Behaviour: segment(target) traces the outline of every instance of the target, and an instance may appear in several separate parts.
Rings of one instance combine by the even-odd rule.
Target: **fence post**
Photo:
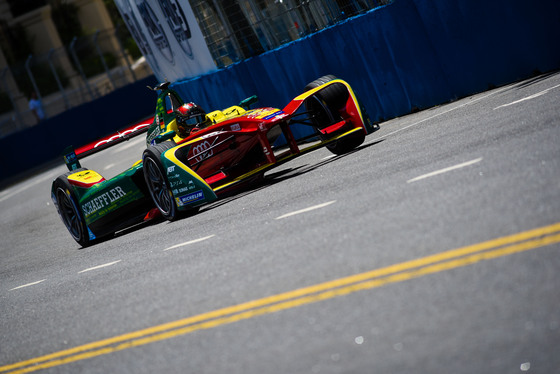
[[[220,5],[217,0],[212,0],[214,7],[218,14],[219,19],[220,19],[225,30],[228,38],[231,43],[232,43],[237,54],[243,58],[247,58],[246,57],[235,35],[229,22],[223,13],[223,9]]]
[[[18,123],[15,127],[19,129],[20,125],[24,124],[23,123],[23,120],[14,100],[12,93],[9,89],[6,80],[6,75],[9,70],[9,67],[5,67],[0,75],[0,79],[2,80],[3,89],[7,94],[9,98],[16,116]]]
[[[30,54],[27,59],[25,63],[25,68],[28,75],[33,86],[35,93],[36,93],[39,100],[42,101],[42,97],[40,93],[39,89],[37,85],[32,72],[30,68],[30,63],[32,59],[33,56]]]
[[[93,38],[93,42],[102,64],[112,87],[114,90],[116,87],[113,78],[109,70],[102,52],[97,41],[100,32],[101,31],[97,30]]]
[[[334,25],[341,17],[341,12],[337,4],[332,1],[334,0],[327,0],[325,5],[328,10],[327,19],[328,17],[328,24],[330,25]]]
[[[255,4],[254,0],[248,0],[249,6],[251,12],[257,21],[253,24],[251,21],[250,23],[254,30],[262,46],[262,43],[258,34],[257,27],[262,31],[263,36],[266,40],[267,46],[263,46],[265,50],[270,50],[278,46],[280,44],[275,37],[275,35],[270,33],[269,27],[264,21],[259,7]],[[245,9],[247,13],[249,13],[249,9]]]
[[[77,37],[74,37],[71,42],[69,48],[73,59],[77,66],[81,76],[85,84],[87,90],[92,100],[96,98],[95,97],[92,91],[87,78],[85,74],[78,58],[75,51],[75,44],[77,40]]]
[[[295,5],[292,0],[286,0],[286,7],[290,16],[292,22],[294,22],[294,26],[296,27],[296,31],[300,38],[307,34],[306,29],[305,20],[299,9],[300,5]]]
[[[137,81],[137,78],[134,71],[131,66],[129,62],[128,57],[125,50],[121,40],[118,35],[118,31],[121,26],[122,25],[117,25],[117,27],[115,30],[115,36],[117,40],[123,57],[129,70],[130,71],[133,78],[133,82]]]
[[[54,49],[50,48],[49,52],[47,57],[51,71],[53,74],[55,78],[58,87],[60,91],[64,101],[66,109],[69,109],[70,107],[64,88],[62,84],[56,71],[56,69],[52,61],[52,54],[54,53]]]
[[[37,96],[37,98],[41,103],[43,102],[41,93],[37,85],[34,77],[30,67],[31,59],[32,61],[33,56],[30,54],[27,59],[25,63],[25,68],[34,88],[34,90]],[[44,109],[45,119],[46,119],[49,117]]]

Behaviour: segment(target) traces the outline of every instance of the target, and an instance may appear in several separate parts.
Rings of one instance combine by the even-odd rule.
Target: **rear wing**
[[[154,117],[150,117],[121,130],[76,149],[75,152],[78,158],[82,158],[117,144],[123,141],[130,139],[146,132],[149,126],[153,123]]]

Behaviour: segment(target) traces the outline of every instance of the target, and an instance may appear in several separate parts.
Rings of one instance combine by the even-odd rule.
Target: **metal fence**
[[[211,53],[218,67],[223,67],[230,64],[275,48],[342,21],[348,18],[389,3],[394,0],[189,0]]]
[[[134,63],[118,39],[116,29],[99,31],[88,36],[73,39],[69,45],[63,48],[52,49],[45,55],[30,55],[26,60],[14,65],[3,68],[0,72],[0,138],[36,124],[37,120],[29,108],[30,93],[35,92],[42,105],[47,119],[64,111],[102,96],[153,73],[145,63]]]

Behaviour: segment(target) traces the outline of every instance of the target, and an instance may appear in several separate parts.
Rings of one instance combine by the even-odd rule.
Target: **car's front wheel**
[[[161,161],[161,154],[176,145],[172,142],[165,142],[151,146],[143,152],[143,161],[144,177],[149,191],[153,201],[163,216],[169,220],[173,220],[177,218],[178,212],[169,183],[166,176],[165,170]]]
[[[327,87],[314,95],[304,103],[306,107],[313,115],[312,120],[318,129],[322,129],[342,119],[338,111],[343,108],[347,102],[349,93],[345,87],[341,84],[334,84]],[[341,155],[349,152],[363,143],[365,139],[365,132],[359,131],[346,136],[326,145],[326,149],[337,155]],[[326,75],[306,85],[304,91],[310,90],[336,79],[334,75]]]

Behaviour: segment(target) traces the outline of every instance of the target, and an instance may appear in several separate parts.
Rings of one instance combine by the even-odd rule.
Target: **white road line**
[[[19,289],[31,286],[44,282],[47,279],[44,279],[42,280],[30,283],[13,288],[8,291],[10,291]]]
[[[430,173],[425,174],[415,178],[408,180],[407,183],[410,183],[437,175],[444,173],[461,168],[480,162],[484,158],[479,158],[474,160],[473,160],[453,166],[435,171]]]
[[[140,145],[140,144],[145,142],[145,137],[144,137],[140,135],[139,138],[132,140],[128,140],[125,144],[121,143],[118,147],[113,150],[112,154],[115,154],[123,151],[136,146]]]
[[[174,245],[163,250],[164,251],[165,251],[185,246],[203,241],[211,238],[215,236],[216,235],[212,235],[189,241],[175,245]]]
[[[333,201],[332,201],[317,205],[307,208],[289,213],[280,216],[276,218],[277,220],[285,218],[299,214],[311,211],[325,207],[332,204],[336,202],[336,200],[335,200]]]
[[[112,163],[107,165],[102,169],[107,170],[115,166],[116,165]]]
[[[557,85],[537,93],[516,101],[496,107],[494,110],[501,108],[506,107],[517,104],[521,102],[533,99],[541,96],[558,87],[560,87],[560,85]]]
[[[33,181],[27,182],[22,182],[15,186],[10,188],[10,192],[5,191],[1,194],[5,196],[0,197],[0,202],[1,202],[10,198],[18,193],[22,192],[38,184],[40,184],[50,179],[51,181],[56,177],[49,174],[44,176]]]
[[[510,86],[506,86],[494,91],[490,93],[464,103],[452,108],[448,109],[424,119],[404,127],[383,135],[378,138],[373,139],[367,143],[373,143],[379,141],[397,133],[430,120],[451,112],[469,105],[473,104],[490,96],[500,93],[505,90],[510,89]]]
[[[321,161],[330,159],[338,156],[336,155],[332,154],[334,155],[330,155],[325,157],[321,159]]]
[[[506,107],[517,104],[521,102],[530,100],[538,97],[543,95],[547,93],[547,91],[543,91],[538,93],[513,102],[496,107],[494,110],[501,108]]]
[[[78,273],[82,273],[98,269],[110,266],[115,264],[121,261],[122,260],[119,260],[112,262],[101,265],[100,265],[86,269],[83,270],[78,272]]]

